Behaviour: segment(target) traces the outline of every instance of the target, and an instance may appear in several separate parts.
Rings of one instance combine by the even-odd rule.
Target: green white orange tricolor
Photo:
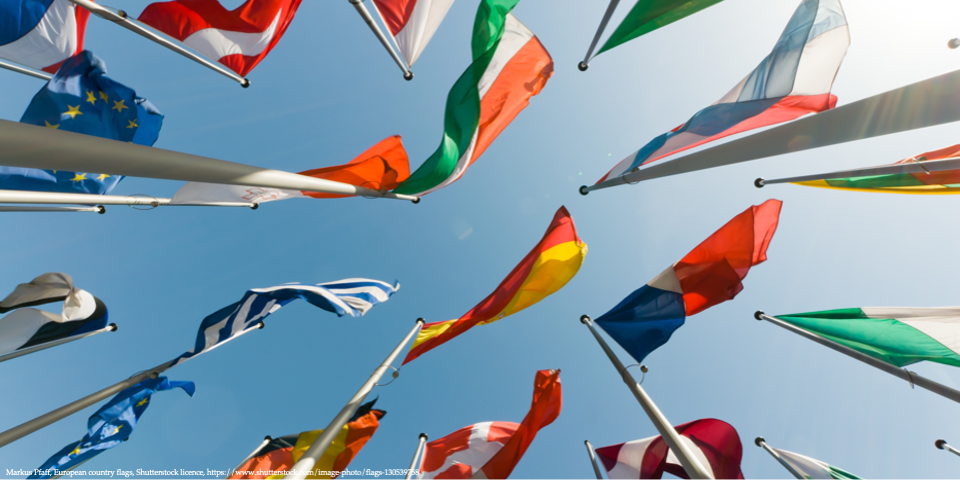
[[[839,468],[809,457],[785,450],[773,449],[785,460],[807,479],[859,479],[861,478]]]
[[[553,72],[553,60],[534,34],[509,13],[520,0],[482,0],[475,20],[472,44],[473,62],[455,83],[447,98],[444,122],[444,134],[440,147],[404,182],[395,189],[395,193],[422,195],[442,188],[458,180],[470,166],[528,103],[529,98],[539,93]]]

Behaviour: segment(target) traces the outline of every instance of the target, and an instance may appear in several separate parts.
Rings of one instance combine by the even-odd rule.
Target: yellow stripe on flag
[[[960,194],[960,189],[948,187],[943,185],[927,185],[915,186],[893,187],[867,188],[860,188],[838,187],[829,185],[826,180],[811,180],[813,181],[795,182],[791,182],[797,185],[835,190],[899,194],[930,195],[951,195]]]
[[[332,443],[318,460],[313,468],[314,472],[318,474],[322,471],[332,472],[334,463],[338,455],[346,449],[346,440],[350,426],[345,425],[334,439]],[[323,429],[302,433],[298,437],[297,442],[292,452],[293,461],[296,463],[310,447],[323,431]],[[329,475],[311,475],[306,477],[309,479],[328,479],[333,478]]]
[[[411,348],[412,349],[425,342],[446,332],[458,319],[454,319],[432,325],[426,326],[421,329]]]

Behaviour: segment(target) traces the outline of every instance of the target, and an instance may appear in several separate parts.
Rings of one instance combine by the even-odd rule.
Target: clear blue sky
[[[407,468],[420,431],[436,438],[479,421],[520,421],[528,410],[535,370],[559,367],[564,387],[564,412],[539,435],[513,474],[515,478],[591,477],[583,439],[600,446],[653,436],[654,428],[578,318],[582,313],[598,316],[679,258],[734,215],[771,197],[784,200],[781,223],[764,263],[751,271],[738,298],[690,318],[668,343],[645,359],[651,370],[643,385],[673,424],[714,416],[735,425],[743,441],[745,477],[788,478],[788,473],[751,442],[762,434],[771,445],[812,456],[867,478],[941,478],[956,475],[960,460],[932,447],[938,437],[960,444],[958,405],[751,317],[758,308],[774,314],[858,306],[944,306],[957,304],[956,196],[917,197],[825,191],[788,185],[754,189],[752,180],[881,164],[958,142],[955,124],[581,195],[575,189],[598,178],[626,155],[721,97],[768,53],[799,1],[730,0],[599,56],[586,74],[576,70],[607,2],[523,0],[514,12],[552,53],[557,71],[544,89],[459,182],[414,204],[385,200],[292,200],[264,205],[259,210],[173,207],[144,212],[109,206],[107,214],[2,214],[0,294],[47,271],[66,271],[84,288],[104,300],[120,330],[1,364],[0,429],[7,429],[189,350],[201,318],[239,299],[246,289],[296,281],[317,283],[355,276],[401,281],[400,293],[362,318],[339,318],[304,304],[292,304],[268,319],[266,328],[167,373],[171,379],[197,383],[194,399],[176,391],[157,394],[130,441],[83,465],[85,469],[232,468],[264,438],[324,427],[420,316],[431,322],[459,317],[489,293],[539,239],[558,206],[566,204],[590,250],[582,270],[563,290],[520,314],[469,332],[404,367],[397,382],[374,391],[388,415],[351,468]],[[96,17],[88,22],[87,47],[105,60],[111,77],[136,89],[167,115],[157,147],[294,172],[344,163],[386,136],[401,134],[414,169],[438,146],[446,92],[470,61],[470,33],[477,1],[458,0],[415,67],[416,78],[408,83],[346,0],[305,1],[278,47],[251,73],[249,90]],[[946,41],[959,34],[960,3],[947,1],[845,0],[852,44],[833,88],[841,105],[960,67],[960,51],[947,50]],[[0,450],[0,468],[33,469],[66,444],[81,437],[93,406]],[[18,120],[41,81],[0,71],[0,118]],[[115,192],[171,196],[179,182],[127,178]],[[920,364],[915,371],[958,388],[958,373],[949,367]],[[131,0],[115,5],[137,14],[148,1]]]

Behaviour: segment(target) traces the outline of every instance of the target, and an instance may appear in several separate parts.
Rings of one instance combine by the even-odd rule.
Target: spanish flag
[[[562,206],[555,215],[545,235],[532,251],[520,262],[491,294],[471,310],[458,319],[431,323],[424,325],[404,361],[405,364],[475,326],[493,322],[518,312],[538,302],[560,289],[576,275],[587,252],[587,245],[578,237],[573,220],[566,208]]]
[[[356,413],[344,427],[314,466],[314,475],[307,476],[308,479],[326,479],[337,478],[330,473],[346,470],[350,463],[376,431],[379,425],[379,419],[385,415],[385,411],[372,408],[376,400],[361,406]],[[229,478],[234,479],[263,479],[284,478],[284,471],[289,471],[324,430],[320,429],[272,439],[248,458]]]

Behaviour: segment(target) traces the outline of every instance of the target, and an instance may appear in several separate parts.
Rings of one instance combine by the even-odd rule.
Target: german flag
[[[289,471],[324,430],[320,429],[272,439],[248,458],[229,478],[234,479],[261,479],[284,478],[283,474],[271,475],[271,472]],[[357,412],[334,439],[314,467],[315,473],[344,471],[379,427],[379,420],[385,415],[385,411],[372,408],[377,399],[359,407]],[[329,475],[312,475],[308,479],[328,479],[337,477]]]
[[[577,274],[587,252],[587,245],[578,237],[573,220],[566,208],[562,206],[556,213],[547,231],[541,240],[488,297],[459,319],[430,323],[423,326],[404,362],[406,364],[426,352],[465,332],[476,325],[488,324],[518,312],[540,301],[560,289]]]

